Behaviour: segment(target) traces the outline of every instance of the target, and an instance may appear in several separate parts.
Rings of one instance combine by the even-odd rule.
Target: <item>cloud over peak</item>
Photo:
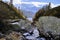
[[[40,5],[45,5],[50,3],[40,2],[22,2],[14,3],[16,2],[12,3],[15,5],[16,4],[32,4],[33,6],[40,7]]]
[[[16,4],[21,4],[19,5],[26,4],[31,4],[36,7],[40,7],[42,5],[43,6],[48,4],[50,3],[44,2],[31,2],[33,1],[29,2],[24,2],[21,0],[13,0],[13,4],[15,5]],[[60,4],[57,4],[51,3],[51,7],[53,8],[60,5]],[[11,1],[9,0],[2,0],[5,1]],[[25,0],[27,1],[29,0]]]
[[[48,4],[50,3],[44,2],[24,2],[21,0],[13,0],[13,4],[15,5],[16,4],[21,4],[19,5],[25,4],[29,4],[34,6],[37,7],[43,6]],[[60,6],[60,4],[57,4],[51,3],[51,7],[53,8],[57,6]],[[3,1],[7,2],[5,1],[11,1],[9,0],[3,0]],[[27,1],[28,0],[26,0],[26,1]]]
[[[16,4],[20,4],[20,5],[24,4],[28,4],[32,5],[36,7],[45,6],[43,5],[48,5],[50,3],[44,2],[25,2],[17,1],[17,0],[13,2],[14,6]],[[53,8],[60,5],[60,4],[55,4],[51,3],[51,7]]]

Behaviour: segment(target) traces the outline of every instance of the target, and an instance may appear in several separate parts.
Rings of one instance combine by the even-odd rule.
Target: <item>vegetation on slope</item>
[[[6,19],[21,19],[19,18],[24,19],[25,18],[22,14],[21,10],[18,10],[13,6],[8,5],[8,4],[1,1],[0,2],[0,20],[1,18]]]
[[[50,8],[49,6],[49,5],[45,7],[47,8],[44,7],[37,12],[36,13],[34,18],[33,19],[33,23],[35,23],[35,21],[38,21],[39,17],[44,16],[54,16],[60,18],[60,6],[54,8]]]
[[[5,3],[1,1],[0,2],[0,32],[4,33],[9,30],[12,30],[14,27],[10,24],[9,24],[11,20],[12,22],[12,18],[13,20],[20,19],[26,19],[24,15],[22,14],[21,10],[19,10],[12,5],[13,6],[6,4],[8,3]],[[10,21],[9,22],[9,20],[10,20]]]

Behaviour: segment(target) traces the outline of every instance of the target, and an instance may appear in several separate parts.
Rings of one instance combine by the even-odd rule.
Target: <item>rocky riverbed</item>
[[[27,32],[22,31],[25,33],[14,31],[12,31],[8,34],[7,35],[5,34],[0,33],[0,40],[60,40],[60,35],[51,35],[53,34],[49,32],[45,33],[41,34],[43,33],[39,33],[38,29],[36,28],[34,29],[32,30],[34,31],[29,32],[25,31]]]
[[[50,20],[48,20],[48,17],[46,17],[46,20],[44,19],[44,17],[42,17],[39,19],[39,25],[38,22],[37,22],[38,25],[32,25],[31,22],[27,20],[22,20],[21,18],[20,21],[17,22],[9,23],[12,24],[12,25],[14,27],[13,30],[8,30],[8,31],[6,31],[6,33],[4,34],[4,33],[0,32],[0,40],[60,40],[60,34],[58,34],[56,33],[56,34],[54,33],[54,29],[52,28],[53,31],[49,31],[51,28],[50,28],[51,26],[48,26],[52,22],[52,24],[51,25],[53,25],[54,24],[54,26],[56,21],[53,22],[52,19],[57,20],[59,18],[55,19],[55,17],[52,17],[52,19],[50,19],[51,17],[49,17]],[[57,24],[59,24],[59,22],[57,21]],[[43,26],[43,29],[40,27]],[[48,27],[49,29],[46,29]],[[57,25],[56,26],[57,27]],[[58,27],[60,27],[58,26]],[[43,24],[42,24],[43,23]],[[47,26],[47,27],[46,27]],[[42,30],[41,29],[42,29]],[[58,29],[57,30],[58,30]]]

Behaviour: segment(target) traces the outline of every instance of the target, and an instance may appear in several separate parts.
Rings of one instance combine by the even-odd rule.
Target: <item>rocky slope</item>
[[[53,16],[59,18],[60,18],[60,6],[57,7],[48,9],[49,8],[44,8],[44,7],[36,12],[35,17],[34,16],[33,21],[36,21],[40,18],[38,17],[47,16]],[[46,10],[47,9],[49,10]]]

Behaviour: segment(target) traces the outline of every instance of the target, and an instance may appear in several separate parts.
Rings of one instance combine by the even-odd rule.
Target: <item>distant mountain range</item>
[[[35,14],[32,12],[23,10],[23,15],[24,15],[28,18],[32,18]]]
[[[17,4],[14,6],[19,7],[20,7],[20,9],[28,11],[35,13],[42,7],[37,7],[31,4]]]
[[[36,7],[31,4],[16,4],[15,7],[20,7],[20,8],[23,12],[24,15],[29,18],[32,18],[35,14],[40,8],[41,7]]]

